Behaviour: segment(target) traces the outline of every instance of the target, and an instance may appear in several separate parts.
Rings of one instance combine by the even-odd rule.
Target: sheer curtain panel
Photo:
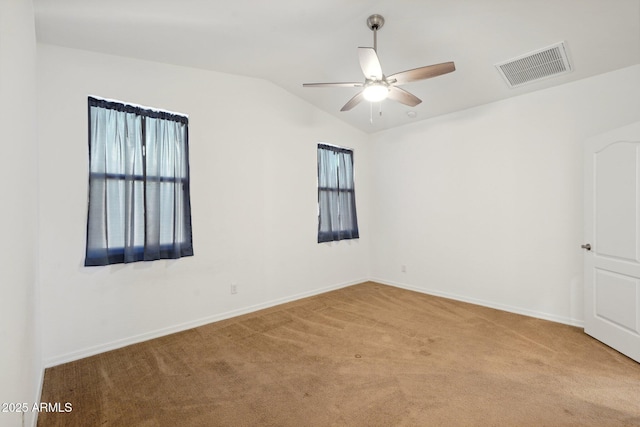
[[[163,259],[172,259],[193,255],[190,207],[188,147],[188,118],[182,115],[154,110],[107,100],[89,97],[89,199],[85,266],[93,266]]]
[[[318,143],[318,200],[319,210],[318,243],[359,238],[356,210],[355,196],[353,151],[348,149]]]

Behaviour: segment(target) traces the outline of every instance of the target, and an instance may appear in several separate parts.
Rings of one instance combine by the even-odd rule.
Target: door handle
[[[586,251],[591,251],[592,248],[590,244],[589,243],[581,245],[581,248],[588,250]]]

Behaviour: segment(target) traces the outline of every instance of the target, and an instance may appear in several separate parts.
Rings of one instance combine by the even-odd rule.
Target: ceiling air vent
[[[501,63],[494,64],[510,88],[514,88],[550,77],[565,74],[571,71],[571,66],[568,59],[564,42],[560,42],[551,46],[528,53]]]

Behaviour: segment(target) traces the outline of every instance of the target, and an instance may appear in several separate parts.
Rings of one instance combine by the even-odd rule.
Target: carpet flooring
[[[367,282],[50,368],[45,371],[42,402],[72,403],[72,412],[40,412],[37,426],[474,426],[640,426],[640,365],[588,336],[578,328]]]

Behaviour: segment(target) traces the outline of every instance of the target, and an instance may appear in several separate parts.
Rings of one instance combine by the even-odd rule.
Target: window
[[[85,266],[92,266],[162,259],[172,259],[193,255],[189,187],[188,140],[188,117],[172,113],[154,110],[107,100],[89,97],[89,199]]]
[[[348,149],[318,143],[318,200],[319,210],[318,243],[324,242],[358,238],[359,236],[356,212],[354,181],[353,174],[353,151]]]

